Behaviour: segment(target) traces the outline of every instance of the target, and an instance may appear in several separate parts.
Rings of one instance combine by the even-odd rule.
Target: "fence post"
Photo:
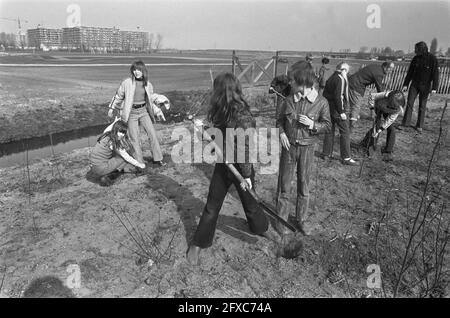
[[[277,51],[275,52],[274,61],[274,68],[273,77],[276,77],[277,75],[278,63],[279,51]],[[275,105],[275,117],[277,120],[278,116],[278,96],[276,93],[275,95],[274,101]]]
[[[232,74],[235,75],[235,54],[236,54],[234,49],[232,52]]]

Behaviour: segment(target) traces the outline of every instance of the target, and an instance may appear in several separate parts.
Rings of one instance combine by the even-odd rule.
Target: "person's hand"
[[[159,112],[157,115],[157,117],[159,120],[166,121],[165,117],[163,113],[164,112]]]
[[[241,187],[244,191],[252,189],[252,183],[250,178],[246,178],[244,179],[245,181],[240,184]]]
[[[431,94],[436,94],[436,90],[431,90]]]
[[[408,88],[407,86],[403,86],[402,91],[405,92],[409,89]]]
[[[340,118],[343,120],[347,120],[347,117],[345,113],[341,113],[343,114],[340,114]]]
[[[304,115],[300,115],[299,118],[299,122],[309,127],[309,129],[313,129],[314,125],[314,121],[312,120],[308,117]]]
[[[379,134],[381,131],[382,130],[375,131],[377,130],[374,130],[372,136],[373,138],[377,138]]]
[[[114,113],[114,109],[110,108],[108,112],[108,116],[109,118],[113,118]]]
[[[141,169],[145,169],[146,166],[145,163],[140,163],[136,166]]]
[[[280,134],[280,138],[282,146],[287,150],[289,150],[290,146],[289,140],[285,133],[284,132]]]

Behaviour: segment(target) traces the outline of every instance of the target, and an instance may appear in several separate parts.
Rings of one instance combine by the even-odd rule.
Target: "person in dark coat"
[[[384,90],[382,82],[384,77],[390,73],[391,73],[394,68],[394,63],[387,61],[380,64],[371,64],[362,68],[357,72],[349,76],[349,91],[350,113],[350,129],[353,125],[360,117],[360,111],[363,101],[364,94],[367,86],[374,84],[378,93]]]
[[[332,71],[331,67],[329,65],[330,60],[326,57],[322,58],[322,65],[320,68],[318,72],[318,79],[319,89],[318,91],[320,95],[322,95],[326,84],[326,82],[331,75]]]
[[[347,74],[349,71],[349,65],[344,62],[338,64],[334,73],[326,82],[323,96],[327,99],[330,111],[330,115],[332,124],[330,133],[325,134],[322,157],[327,158],[332,157],[334,140],[335,127],[338,126],[340,137],[340,153],[343,164],[350,165],[356,165],[357,163],[351,158],[350,149],[350,140],[349,123],[347,115],[348,107],[348,85]]]
[[[438,63],[435,56],[428,52],[428,47],[424,41],[416,43],[415,48],[415,55],[410,64],[403,86],[403,91],[406,92],[410,83],[406,109],[402,122],[402,126],[409,126],[411,119],[415,100],[418,94],[419,96],[419,105],[417,122],[415,127],[420,133],[423,129],[427,100],[430,93],[436,93],[438,87],[439,81]]]

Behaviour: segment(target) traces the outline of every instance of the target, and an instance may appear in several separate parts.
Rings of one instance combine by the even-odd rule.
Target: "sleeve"
[[[323,102],[318,118],[318,120],[314,122],[314,126],[312,130],[310,131],[314,134],[320,134],[327,133],[330,131],[331,127],[331,121],[329,109],[328,102],[325,98],[323,98]]]
[[[112,109],[117,109],[121,110],[122,108],[122,103],[125,97],[125,87],[124,82],[122,82],[116,92],[109,105],[109,108]]]
[[[383,72],[377,73],[374,79],[374,83],[376,87],[377,92],[382,92],[384,90],[383,85],[383,80],[384,76]]]
[[[380,129],[383,130],[387,129],[393,123],[394,123],[399,114],[399,112],[392,114],[387,117],[386,119],[382,119],[380,126]]]
[[[278,111],[278,114],[276,122],[276,128],[280,129],[279,130],[279,134],[285,133],[284,128],[285,121],[286,119],[285,112],[287,105],[287,99],[285,99],[281,104],[281,105]]]
[[[254,120],[252,116],[244,116],[241,121],[240,119],[236,128],[242,128],[245,130],[249,128],[255,128],[256,126],[255,120]],[[249,162],[245,162],[246,163],[238,163],[239,169],[240,167],[241,175],[245,178],[251,178],[253,164]],[[254,138],[257,136],[253,135],[249,135],[249,137],[245,139],[245,160],[247,161],[247,158],[250,162],[250,138]],[[254,133],[254,130],[252,130],[252,133]]]
[[[140,164],[139,162],[132,157],[123,149],[118,149],[117,152],[125,161],[135,166],[139,166]]]
[[[375,106],[375,103],[376,101],[381,99],[387,96],[387,93],[390,91],[385,92],[373,93],[369,94],[368,102],[370,110],[371,108],[372,110]]]
[[[405,78],[403,86],[408,86],[411,80],[414,73],[416,62],[416,57],[414,57],[411,62],[408,69],[407,74]]]
[[[432,90],[436,90],[437,91],[439,84],[439,71],[437,58],[433,56],[433,66],[432,82],[433,80]]]
[[[335,88],[334,97],[335,103],[337,110],[338,113],[341,114],[345,112],[343,106],[343,88],[344,84],[342,79],[339,76],[338,81],[339,79],[339,83]]]

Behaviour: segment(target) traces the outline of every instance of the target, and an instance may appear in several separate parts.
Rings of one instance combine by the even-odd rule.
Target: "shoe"
[[[304,221],[297,221],[296,224],[296,226],[301,233],[306,236],[310,236],[312,234],[312,230],[313,230],[311,226]]]
[[[393,161],[393,157],[392,153],[385,152],[385,155],[383,157],[383,161],[388,162]]]
[[[136,176],[140,176],[145,175],[145,169],[144,169],[137,167],[135,168],[135,172],[134,172]]]
[[[351,158],[347,158],[349,159],[343,159],[342,162],[345,166],[346,165],[355,166],[359,164],[354,160]]]
[[[333,156],[331,155],[329,155],[321,153],[319,156],[322,160],[327,161],[329,161],[333,159]]]
[[[198,265],[199,261],[199,256],[201,249],[200,247],[192,245],[190,245],[186,253],[186,258],[189,264],[194,265]]]
[[[265,232],[260,235],[270,240],[279,244],[281,243],[281,238],[280,236],[270,224],[266,232]]]

